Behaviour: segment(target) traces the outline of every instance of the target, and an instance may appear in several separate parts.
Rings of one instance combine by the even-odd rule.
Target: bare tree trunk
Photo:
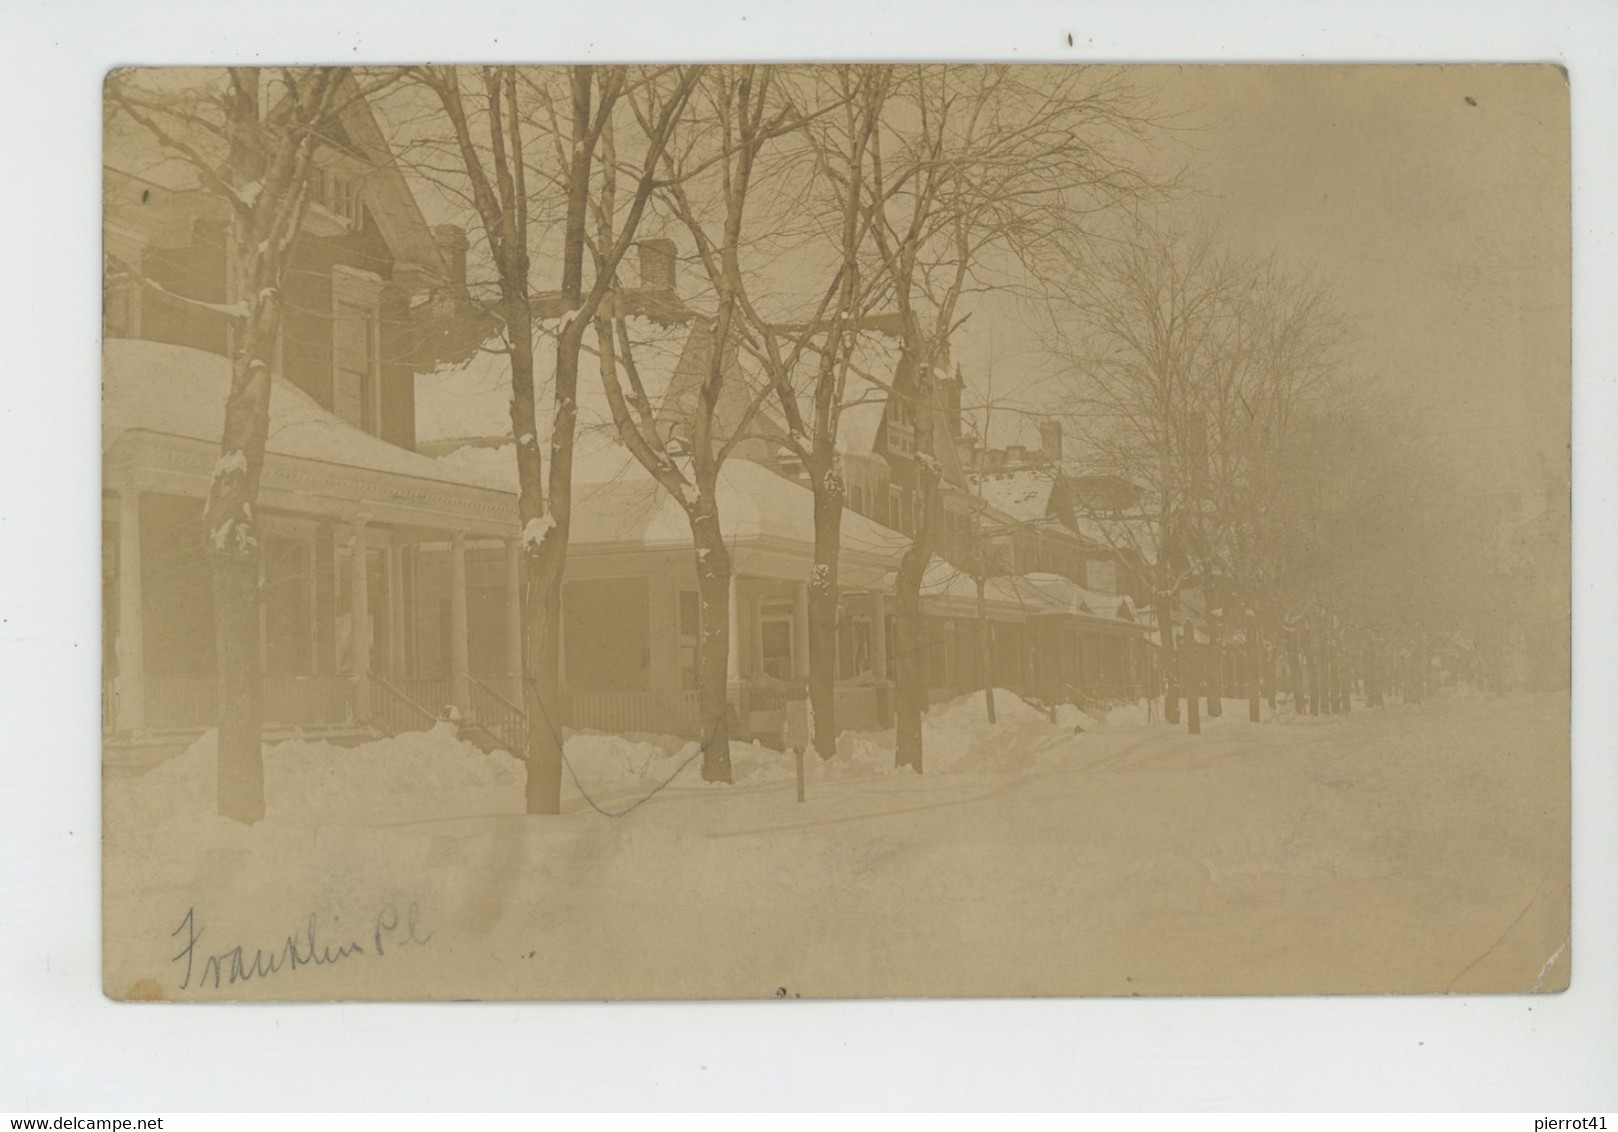
[[[897,575],[896,644],[895,668],[896,716],[895,755],[897,767],[910,767],[918,773],[923,772],[922,718],[926,705],[925,679],[921,659],[922,616],[920,606],[920,587],[929,554],[918,536],[903,556]]]
[[[698,653],[701,771],[704,781],[732,782],[730,751],[730,710],[728,679],[729,653],[731,647],[729,613],[732,564],[722,537],[712,490],[700,490],[697,504],[692,510],[690,524],[696,549],[701,635]]]
[[[561,599],[570,530],[571,464],[575,419],[572,404],[577,382],[579,334],[566,332],[558,339],[549,509],[542,488],[543,462],[537,446],[533,378],[532,313],[526,298],[512,278],[506,286],[505,318],[511,340],[512,396],[510,407],[519,477],[519,514],[524,570],[520,612],[524,642],[525,675],[523,706],[527,717],[525,802],[528,814],[560,814],[565,715],[560,677]]]
[[[521,609],[525,665],[523,705],[528,722],[526,737],[526,811],[531,814],[559,814],[563,763],[563,728],[566,723],[559,669],[562,574],[565,563],[565,541],[561,553],[526,553]]]
[[[1312,627],[1307,637],[1309,652],[1309,687],[1310,715],[1321,716],[1324,706],[1322,702],[1325,685],[1323,666],[1323,657],[1324,651],[1319,636],[1318,630]]]
[[[841,519],[844,501],[842,479],[834,473],[829,451],[823,465],[810,471],[817,482],[813,497],[815,534],[814,561],[808,591],[809,676],[808,689],[813,718],[813,743],[822,758],[829,759],[836,753],[837,728],[835,698]],[[872,631],[883,632],[883,626],[876,625]]]
[[[263,694],[260,667],[260,609],[262,595],[259,584],[257,547],[215,548],[212,553],[212,588],[218,685],[217,800],[220,815],[249,825],[261,819],[265,813],[264,774],[262,756]]]
[[[1354,684],[1356,673],[1352,663],[1353,653],[1349,645],[1349,634],[1345,631],[1340,631],[1337,636],[1338,645],[1335,664],[1339,701],[1338,710],[1339,714],[1347,714],[1351,711]]]
[[[1188,627],[1190,638],[1180,651],[1182,672],[1184,673],[1187,708],[1187,723],[1188,733],[1192,735],[1201,735],[1201,721],[1199,697],[1202,674],[1201,669],[1201,647],[1195,642],[1195,627]]]
[[[1382,656],[1376,637],[1368,637],[1366,657],[1366,685],[1367,707],[1380,709],[1385,707],[1383,684]]]
[[[976,580],[980,651],[987,722],[996,723],[996,711],[994,695],[994,682],[992,672],[992,653],[989,641],[989,623],[987,618],[985,593],[986,579],[980,574]]]
[[[1249,721],[1255,723],[1260,722],[1261,712],[1260,705],[1262,690],[1263,650],[1259,635],[1258,620],[1255,610],[1249,609],[1247,615],[1248,654],[1250,669],[1248,681]]]
[[[508,286],[506,320],[512,340],[512,421],[517,453],[524,575],[520,614],[524,646],[524,707],[527,719],[525,800],[527,813],[553,815],[561,813],[561,785],[565,754],[563,731],[566,721],[560,670],[562,594],[571,520],[571,471],[575,416],[572,404],[576,391],[580,334],[564,333],[557,341],[555,396],[556,410],[553,416],[549,500],[541,493],[542,465],[536,442],[536,411],[533,392],[532,314],[525,295]]]
[[[211,570],[218,694],[217,799],[220,815],[250,825],[265,814],[264,775],[262,756],[263,684],[260,666],[262,592],[260,582],[262,543],[255,506],[267,437],[272,381],[267,355],[280,321],[280,298],[276,289],[260,286],[233,362],[232,385],[226,408],[220,456],[210,487],[205,516]],[[356,634],[369,626],[354,626]]]
[[[1158,594],[1158,620],[1164,679],[1164,718],[1167,723],[1177,725],[1180,720],[1179,696],[1180,692],[1179,663],[1174,635],[1172,595],[1166,592]]]
[[[1306,714],[1308,707],[1307,686],[1303,665],[1303,649],[1298,629],[1284,629],[1289,683],[1294,714]]]
[[[1204,691],[1208,718],[1219,718],[1222,714],[1223,680],[1223,615],[1221,610],[1209,610],[1209,629],[1210,641],[1206,651],[1207,662],[1203,669]]]

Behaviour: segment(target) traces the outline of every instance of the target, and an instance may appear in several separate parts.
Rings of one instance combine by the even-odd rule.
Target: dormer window
[[[888,400],[888,447],[891,452],[903,455],[913,454],[915,450],[914,428],[912,414],[903,402],[896,400]]]
[[[376,434],[380,431],[381,403],[379,319],[380,279],[376,275],[339,265],[333,268],[332,289],[333,295],[332,348],[333,382],[332,407],[336,415],[368,433]]]
[[[357,181],[348,176],[317,166],[309,172],[309,200],[314,209],[325,212],[330,218],[343,221],[352,229],[358,229],[363,225],[364,207],[360,185]]]

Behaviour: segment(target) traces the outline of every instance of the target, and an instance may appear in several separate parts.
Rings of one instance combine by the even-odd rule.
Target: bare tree
[[[737,294],[748,332],[743,344],[761,367],[774,390],[786,427],[785,443],[805,468],[813,500],[814,550],[808,589],[808,692],[813,722],[812,744],[826,759],[835,754],[837,730],[835,693],[842,518],[847,488],[840,473],[838,436],[842,413],[851,395],[858,401],[887,385],[890,375],[865,372],[852,395],[848,384],[860,344],[862,322],[882,292],[863,271],[862,255],[871,219],[866,204],[870,157],[892,74],[886,67],[840,66],[783,74],[790,106],[787,118],[812,157],[809,180],[821,193],[793,194],[795,201],[825,213],[824,230],[833,254],[825,256],[827,278],[806,321],[783,323],[765,315],[744,284]]]
[[[920,588],[936,546],[946,462],[954,461],[939,394],[939,372],[948,364],[950,340],[966,312],[962,301],[983,289],[1013,287],[1012,274],[1036,292],[1084,247],[1091,214],[1123,200],[1138,199],[1162,187],[1111,148],[1121,138],[1139,139],[1147,125],[1133,93],[1110,72],[1035,73],[1017,69],[924,66],[897,70],[872,149],[869,202],[872,260],[889,290],[898,325],[901,359],[892,397],[907,408],[915,423],[915,530],[896,574],[896,763],[922,770],[921,719],[926,703]]]
[[[636,364],[636,348],[625,311],[597,319],[602,378],[618,435],[639,462],[685,511],[691,529],[698,586],[701,631],[697,650],[702,776],[709,781],[730,782],[728,678],[731,559],[722,532],[718,480],[723,464],[745,436],[770,386],[744,388],[737,361],[744,298],[740,258],[749,203],[763,150],[790,125],[791,109],[772,96],[773,73],[765,67],[708,68],[691,103],[695,115],[681,145],[662,151],[659,190],[670,211],[694,238],[698,260],[712,292],[714,311],[703,320],[707,341],[694,398],[685,406],[672,406],[680,419],[661,418]],[[654,118],[678,113],[687,102],[665,98],[655,86],[642,87],[631,104],[643,127]],[[603,243],[616,223],[611,190],[611,135],[609,131],[608,171],[598,216]],[[739,411],[722,412],[721,398],[728,392]],[[698,79],[693,71],[680,88],[689,93]]]
[[[682,78],[658,113],[646,122],[645,150],[629,198],[608,239],[595,245],[592,285],[584,287],[588,215],[598,193],[611,200],[620,166],[615,151],[602,156],[608,172],[597,178],[597,147],[612,148],[604,139],[630,78],[624,68],[572,67],[567,73],[567,94],[557,99],[508,67],[481,67],[481,103],[476,111],[487,137],[476,138],[459,68],[451,66],[417,71],[438,99],[449,122],[498,281],[499,311],[512,367],[510,411],[518,474],[518,507],[524,568],[521,592],[526,730],[527,809],[531,813],[558,814],[563,764],[559,665],[561,594],[572,514],[572,474],[577,415],[577,383],[584,338],[615,287],[617,269],[635,239],[655,185],[655,168],[690,89],[690,78]],[[556,177],[565,212],[559,302],[547,304],[546,314],[561,317],[556,336],[549,472],[539,448],[534,385],[535,299],[531,281],[530,195],[525,140],[540,113],[549,114],[548,131],[556,149]],[[565,121],[558,121],[556,103],[564,105]]]
[[[272,364],[281,321],[283,283],[309,200],[309,179],[315,156],[345,104],[366,95],[345,68],[280,69],[268,80],[258,68],[230,68],[220,88],[190,99],[143,87],[140,71],[115,72],[105,88],[109,127],[121,117],[141,130],[166,153],[186,163],[202,189],[229,205],[228,291],[223,305],[185,300],[144,277],[136,264],[110,263],[109,276],[125,275],[169,298],[228,316],[232,381],[225,405],[219,458],[213,469],[205,513],[211,571],[219,693],[218,804],[221,815],[249,824],[264,817],[262,735],[264,710],[260,650],[260,567],[262,548],[256,507],[269,423]]]
[[[1129,549],[1149,575],[1165,679],[1165,718],[1178,723],[1180,686],[1188,665],[1176,642],[1177,598],[1207,552],[1201,542],[1207,494],[1205,390],[1228,342],[1230,304],[1240,285],[1240,268],[1208,235],[1188,236],[1158,231],[1138,219],[1128,232],[1092,263],[1078,297],[1080,328],[1070,356],[1082,376],[1074,407],[1094,467],[1132,481],[1145,490],[1145,508],[1129,522],[1107,525],[1106,532]],[[1188,725],[1197,728],[1196,704],[1190,703]]]

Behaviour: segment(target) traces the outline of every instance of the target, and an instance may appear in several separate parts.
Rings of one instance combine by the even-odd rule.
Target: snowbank
[[[1328,718],[1330,727],[1247,725],[1241,700],[1200,737],[1162,724],[1111,729],[1115,708],[1099,733],[1077,733],[1008,692],[998,692],[996,724],[981,718],[981,695],[936,706],[925,719],[926,775],[893,771],[893,732],[846,734],[833,760],[807,759],[807,802],[795,801],[792,755],[745,742],[731,745],[736,786],[703,784],[695,745],[654,736],[570,735],[562,817],[524,816],[520,765],[462,743],[448,727],[346,749],[319,742],[278,743],[266,752],[270,819],[248,829],[213,816],[213,737],[143,777],[108,780],[105,875],[106,986],[117,997],[413,998],[432,988],[479,999],[770,995],[788,971],[805,995],[885,994],[1264,993],[1474,990],[1565,986],[1566,892],[1567,697],[1426,703]],[[211,984],[201,963],[239,946],[276,952],[306,931],[366,948],[352,961]],[[181,955],[187,926],[201,933],[195,968]],[[704,946],[723,962],[691,965]]]
[[[512,798],[521,801],[524,778],[521,762],[502,751],[487,753],[457,737],[454,725],[442,722],[433,727],[346,748],[323,740],[291,740],[267,746],[264,752],[266,820],[272,824],[315,825],[332,822],[402,821],[430,817],[510,811]],[[129,813],[120,815],[143,827],[155,820],[209,823],[214,818],[217,790],[217,732],[210,730],[183,752],[136,779],[127,793],[119,796]]]

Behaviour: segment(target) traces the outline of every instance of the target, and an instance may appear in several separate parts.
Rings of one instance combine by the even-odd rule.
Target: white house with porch
[[[466,296],[464,234],[426,225],[361,98],[349,106],[318,179],[321,196],[291,259],[258,508],[263,536],[261,661],[268,731],[366,735],[428,725],[450,706],[490,743],[517,744],[520,713],[519,545],[506,358],[487,337],[492,323]],[[104,362],[104,724],[110,750],[162,749],[216,722],[213,618],[202,511],[216,463],[229,383],[231,330],[223,314],[172,297],[221,302],[229,279],[222,209],[178,166],[124,136],[108,146],[107,195],[110,271]],[[581,375],[572,536],[563,593],[564,726],[620,731],[695,732],[699,619],[694,557],[685,513],[617,442],[598,377],[587,363]],[[1140,631],[1128,600],[1087,589],[1070,572],[989,577],[981,590],[952,563],[993,510],[967,492],[950,446],[944,548],[924,586],[926,670],[934,699],[993,683],[1048,701],[1131,692]],[[733,561],[727,682],[742,734],[776,734],[785,699],[803,696],[807,677],[807,585],[813,553],[812,495],[781,446],[781,423],[766,411],[755,418],[720,474],[720,513]],[[894,573],[913,526],[914,419],[878,385],[846,415],[841,458],[850,496],[843,518],[837,696],[844,727],[884,727],[890,716]],[[660,239],[640,248],[641,282],[613,299],[630,312],[640,376],[670,422],[671,441],[707,361],[704,325],[673,292],[674,248]],[[548,378],[556,323],[543,321],[536,342],[541,429],[550,425]],[[751,400],[759,378],[738,358],[723,412]],[[954,404],[937,408],[943,436],[957,434],[959,383]]]

